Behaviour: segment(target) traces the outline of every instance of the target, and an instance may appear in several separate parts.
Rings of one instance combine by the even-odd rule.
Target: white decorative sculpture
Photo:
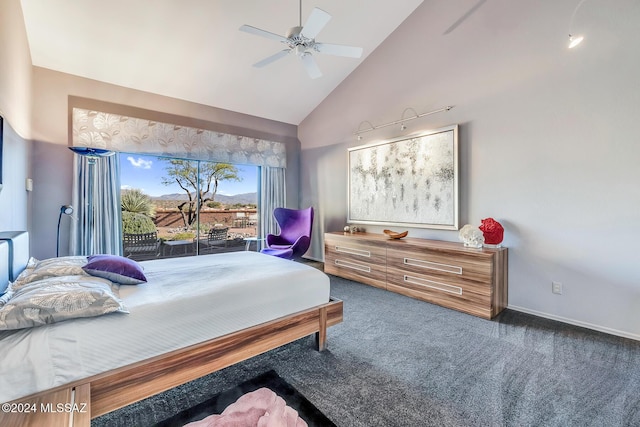
[[[459,235],[459,239],[463,242],[465,247],[478,248],[482,248],[484,241],[484,236],[481,230],[477,227],[467,224],[460,229]]]

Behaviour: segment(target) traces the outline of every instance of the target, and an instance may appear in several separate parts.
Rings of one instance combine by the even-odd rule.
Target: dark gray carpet
[[[331,276],[332,295],[344,301],[344,323],[328,329],[329,350],[320,353],[313,350],[313,337],[305,338],[219,372],[94,420],[92,426],[147,426],[206,400],[219,392],[272,369],[284,378],[338,426],[619,426],[640,426],[640,342],[617,337],[508,310],[492,321],[485,320],[343,279]]]

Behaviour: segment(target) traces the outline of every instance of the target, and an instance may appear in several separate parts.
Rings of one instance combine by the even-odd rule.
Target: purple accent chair
[[[312,207],[300,210],[296,210],[284,208],[276,208],[273,214],[280,227],[280,235],[267,234],[266,239],[267,247],[261,250],[261,252],[270,255],[288,259],[292,259],[300,257],[307,251],[310,245],[314,212]]]

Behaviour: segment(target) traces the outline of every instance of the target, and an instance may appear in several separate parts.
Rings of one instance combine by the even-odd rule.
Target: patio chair
[[[209,231],[206,239],[201,239],[198,241],[200,246],[200,252],[209,252],[215,249],[220,248],[226,248],[228,244],[228,233],[229,227],[212,227]]]
[[[123,253],[125,257],[131,258],[136,260],[149,259],[158,257],[159,255],[160,242],[157,236],[157,232],[152,232],[150,233],[128,234],[123,234]]]
[[[307,251],[310,245],[314,212],[312,207],[300,210],[296,210],[284,208],[276,208],[273,214],[280,227],[280,234],[276,235],[270,234],[266,236],[267,247],[261,250],[262,253],[288,259],[292,259],[300,257]]]

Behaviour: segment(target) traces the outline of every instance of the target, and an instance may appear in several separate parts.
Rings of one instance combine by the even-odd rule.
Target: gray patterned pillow
[[[0,330],[20,329],[44,325],[75,318],[100,316],[107,313],[118,312],[129,313],[117,294],[117,286],[112,286],[111,282],[105,279],[89,276],[62,276],[44,279],[29,283],[9,292],[0,299]]]
[[[15,290],[23,286],[32,282],[52,277],[83,275],[88,275],[82,268],[87,262],[87,256],[67,256],[47,259],[41,261],[31,258],[27,267],[19,276],[11,286]]]

